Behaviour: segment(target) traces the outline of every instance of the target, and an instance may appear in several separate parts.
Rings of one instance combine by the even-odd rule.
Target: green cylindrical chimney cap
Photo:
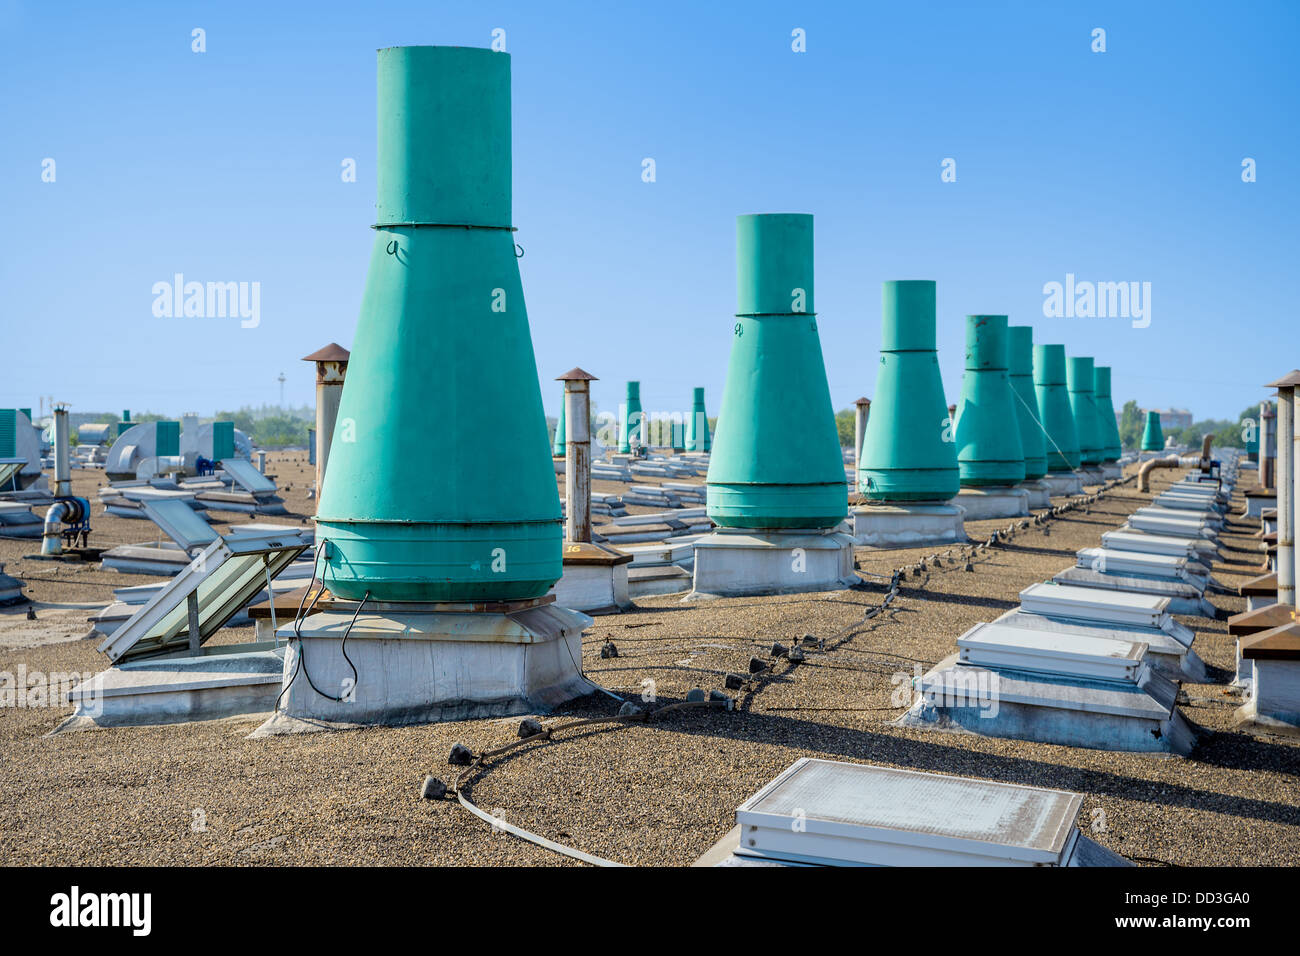
[[[1094,359],[1090,357],[1072,356],[1067,359],[1067,379],[1068,387],[1071,392],[1084,392],[1092,394],[1094,386]]]
[[[1034,385],[1065,385],[1067,381],[1066,372],[1066,359],[1064,346],[1059,344],[1033,345]]]
[[[814,276],[813,216],[806,214],[758,214],[740,216],[737,220],[737,257],[738,315],[814,313]]]
[[[1102,366],[1094,366],[1094,393],[1097,398],[1111,399],[1111,368]]]
[[[693,402],[695,405],[702,406],[704,402],[704,387],[695,387],[693,390]]]
[[[629,381],[627,384],[627,390],[626,395],[628,399],[639,399],[639,381]]]
[[[967,315],[965,370],[1008,370],[1008,317],[1004,315]]]
[[[1009,370],[1011,375],[1016,376],[1025,375],[1032,376],[1034,364],[1033,345],[1033,330],[1031,326],[1008,326],[1008,334]]]
[[[509,227],[511,223],[511,129],[510,58],[507,54],[479,48],[435,46],[382,48],[378,53],[378,95],[377,216],[379,225],[423,223]]]
[[[911,351],[934,351],[937,345],[936,328],[936,283],[931,280],[897,280],[884,282],[882,289],[882,352]]]

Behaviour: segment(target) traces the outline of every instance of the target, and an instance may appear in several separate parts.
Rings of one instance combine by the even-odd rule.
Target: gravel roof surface
[[[736,806],[800,756],[808,755],[1075,790],[1085,794],[1081,824],[1093,839],[1135,861],[1181,865],[1294,864],[1300,857],[1300,740],[1233,731],[1233,711],[1241,700],[1226,689],[1235,653],[1224,622],[1184,617],[1217,684],[1184,686],[1186,717],[1211,731],[1190,759],[1125,754],[894,727],[910,677],[953,652],[958,635],[1016,605],[1019,590],[1072,564],[1075,549],[1091,545],[1151,497],[1128,484],[1090,507],[1052,520],[1050,536],[1035,527],[975,557],[973,573],[952,561],[906,580],[890,611],[864,623],[864,613],[880,602],[890,570],[932,555],[933,549],[858,553],[864,586],[838,592],[682,603],[680,594],[641,598],[632,613],[600,617],[584,639],[583,667],[592,679],[622,696],[680,701],[692,687],[721,688],[727,671],[744,672],[751,655],[766,658],[773,640],[789,644],[807,632],[827,640],[828,649],[799,665],[779,663],[756,691],[740,694],[738,711],[682,711],[646,725],[588,729],[519,748],[475,776],[468,793],[479,806],[514,824],[596,855],[629,864],[684,865],[699,857],[733,825]],[[262,717],[46,735],[71,711],[59,706],[0,710],[0,862],[40,864],[351,864],[580,865],[484,825],[452,801],[424,801],[418,791],[426,773],[452,780],[446,754],[457,741],[480,751],[513,741],[519,718],[249,739]],[[113,587],[155,579],[24,559],[40,542],[0,539],[0,562],[28,583],[39,620],[25,621],[25,608],[0,615],[0,671],[97,672],[107,664],[84,634],[88,609],[53,605],[107,603]],[[305,454],[272,455],[272,467],[293,517],[257,519],[288,524],[311,512]],[[1234,586],[1259,572],[1257,529],[1238,522],[1224,538],[1232,562],[1215,567],[1218,580]],[[150,522],[101,516],[96,505],[92,545],[157,539]],[[597,694],[541,720],[612,714],[618,702]],[[93,498],[102,471],[75,471],[74,489]],[[1213,602],[1230,613],[1245,609],[1236,596],[1213,595]],[[225,629],[218,643],[252,640],[251,629]],[[1010,522],[968,523],[975,540]],[[1181,473],[1161,470],[1152,484],[1157,493]],[[599,656],[605,640],[616,642],[618,658]]]

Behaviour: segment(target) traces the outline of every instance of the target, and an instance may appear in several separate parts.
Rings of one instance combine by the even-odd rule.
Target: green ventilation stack
[[[705,404],[704,387],[695,387],[693,393],[693,399],[691,417],[687,424],[686,443],[686,450],[694,452],[709,452],[711,448],[710,431]]]
[[[863,442],[863,459],[858,468],[858,489],[870,502],[947,502],[959,491],[959,473],[954,436],[938,364],[936,330],[936,283],[926,280],[885,281],[882,292],[882,346],[874,396]]]
[[[1015,394],[1010,383],[1008,319],[1006,315],[967,315],[966,320],[966,346],[961,398],[956,423],[956,440],[961,491],[954,502],[966,509],[966,520],[1027,516],[1029,512],[1029,492],[1016,486],[1025,480],[1026,472]]]
[[[1146,423],[1141,444],[1141,450],[1148,452],[1162,452],[1165,447],[1165,440],[1158,411],[1147,411]],[[1255,446],[1258,448],[1258,438]]]
[[[1015,400],[1022,445],[1025,455],[1026,480],[1041,479],[1047,472],[1046,442],[1039,416],[1038,404],[1033,382],[1033,329],[1029,326],[1014,326],[1009,328],[1010,342],[1010,378]]]
[[[696,542],[695,593],[699,595],[804,591],[839,587],[857,580],[852,571],[852,542],[831,530],[846,517],[847,493],[842,455],[826,377],[814,305],[813,216],[799,214],[742,215],[737,222],[738,309],[733,324],[732,350],[707,477],[707,513],[720,531]],[[791,562],[792,549],[803,549],[804,560]]]
[[[1067,384],[1065,348],[1058,344],[1033,345],[1034,364],[1033,374],[1040,421],[1044,430],[1048,472],[1043,480],[1047,482],[1052,496],[1080,494],[1082,490],[1081,477],[1074,472],[1080,465],[1079,441]]]
[[[379,51],[379,113],[378,222],[361,312],[331,449],[330,474],[318,508],[318,537],[334,543],[323,576],[335,597],[384,601],[509,601],[542,597],[561,574],[559,499],[545,440],[547,434],[511,227],[510,98],[509,58],[472,48],[398,47]],[[504,571],[492,568],[498,548],[509,554]],[[410,446],[411,434],[427,440]]]
[[[626,398],[623,411],[622,426],[620,430],[618,452],[624,454],[631,453],[631,437],[636,434],[642,447],[646,445],[646,431],[640,398],[639,381],[628,381],[626,389]]]
[[[563,458],[566,453],[566,401],[563,393],[555,433],[552,444],[552,457]]]
[[[1071,407],[1075,421],[1080,451],[1080,466],[1084,476],[1084,485],[1101,483],[1100,467],[1103,453],[1103,437],[1094,398],[1094,360],[1090,357],[1072,356],[1067,359],[1067,383]]]
[[[1122,446],[1111,391],[1111,368],[1104,366],[1094,366],[1094,401],[1102,442],[1102,465],[1103,475],[1107,480],[1121,477],[1123,471],[1117,462],[1122,454]]]
[[[511,183],[511,60],[507,54],[465,47],[393,47],[378,51],[377,219],[369,268],[316,519],[320,572],[333,603],[280,634],[290,637],[281,717],[356,723],[402,723],[526,712],[593,690],[576,667],[585,616],[545,601],[563,571],[561,510],[513,235]]]
[[[1025,463],[1025,482],[1021,485],[1029,494],[1029,507],[1033,509],[1050,507],[1050,489],[1042,480],[1047,474],[1046,442],[1043,428],[1039,419],[1038,405],[1033,382],[1033,329],[1029,326],[1012,326],[1008,328],[1010,378]]]
[[[884,548],[964,541],[963,510],[950,503],[960,487],[955,432],[944,393],[937,355],[936,320],[936,283],[929,280],[885,281],[882,289],[881,350],[874,393],[863,439],[861,459],[857,464],[858,491],[868,500],[866,506],[853,511],[854,536],[857,544]]]

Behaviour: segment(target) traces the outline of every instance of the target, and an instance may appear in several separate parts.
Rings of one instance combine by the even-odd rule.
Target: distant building
[[[1156,409],[1160,416],[1161,429],[1165,431],[1187,428],[1193,424],[1193,417],[1191,411],[1184,409]],[[1143,410],[1144,415],[1147,410]]]

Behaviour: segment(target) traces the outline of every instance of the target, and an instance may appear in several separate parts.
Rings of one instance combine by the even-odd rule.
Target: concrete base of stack
[[[1026,517],[1030,514],[1030,492],[1018,486],[992,486],[976,488],[963,488],[952,502],[966,510],[965,520],[972,521],[1001,518]]]
[[[882,549],[895,549],[964,543],[968,540],[964,529],[965,509],[951,503],[899,504],[871,504],[853,509],[850,514],[853,542],[860,546]]]
[[[1082,485],[1087,486],[1096,486],[1104,484],[1105,480],[1101,466],[1097,465],[1092,465],[1081,467],[1078,472]]]
[[[292,624],[279,629],[280,639],[290,641],[282,672],[283,694],[279,711],[252,735],[259,736],[374,725],[396,725],[540,713],[599,689],[581,674],[581,632],[593,622],[587,615],[540,600],[506,605],[367,604],[352,623],[357,604],[341,601],[304,619],[295,637]]]
[[[1028,507],[1032,510],[1047,509],[1051,507],[1051,490],[1049,485],[1041,479],[1030,479],[1015,486],[1018,488],[1024,490],[1029,494]]]
[[[812,529],[760,530],[722,528],[694,542],[693,590],[684,600],[730,596],[807,592],[844,589],[861,582],[853,568],[853,539],[837,531]]]
[[[1041,480],[1046,483],[1052,497],[1079,495],[1083,494],[1083,484],[1080,476],[1073,472],[1056,472],[1050,473]]]
[[[1101,473],[1104,480],[1109,481],[1117,480],[1123,477],[1123,471],[1122,466],[1115,462],[1106,462],[1101,465]]]

